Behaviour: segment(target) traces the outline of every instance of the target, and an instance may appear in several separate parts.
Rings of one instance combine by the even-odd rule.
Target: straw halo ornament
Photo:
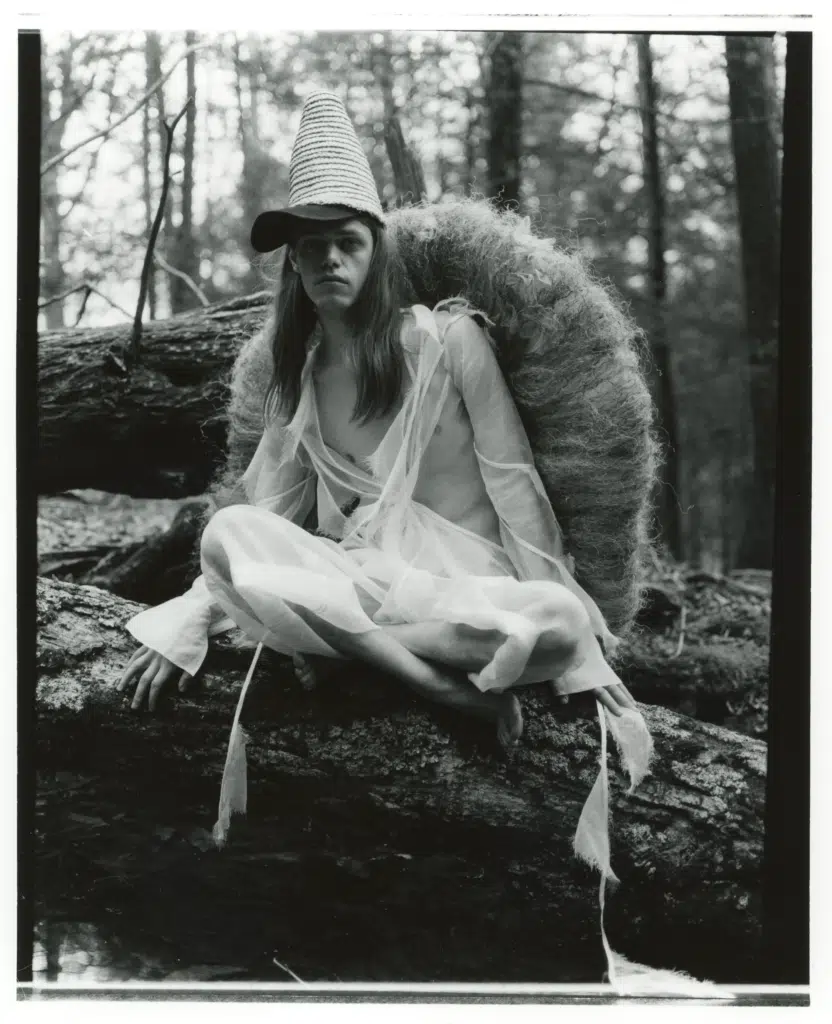
[[[385,221],[375,182],[366,156],[343,104],[335,94],[317,90],[307,98],[302,111],[300,125],[292,151],[289,170],[289,203],[284,209],[266,211],[257,217],[251,230],[251,244],[260,253],[270,252],[291,241],[304,221],[338,221],[361,214],[369,215],[383,225]]]

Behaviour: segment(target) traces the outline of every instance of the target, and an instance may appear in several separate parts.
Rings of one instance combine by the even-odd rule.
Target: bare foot
[[[292,656],[294,673],[298,681],[305,690],[313,690],[319,682],[324,681],[337,669],[337,659],[316,655],[298,654]]]
[[[507,691],[494,695],[497,714],[497,737],[503,747],[510,748],[517,744],[523,732],[523,720],[520,702],[514,694]]]

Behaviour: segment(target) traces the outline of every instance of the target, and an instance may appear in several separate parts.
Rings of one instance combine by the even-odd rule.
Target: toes
[[[309,690],[314,688],[316,684],[316,676],[314,670],[308,661],[302,655],[293,655],[293,665],[296,678],[303,688]]]

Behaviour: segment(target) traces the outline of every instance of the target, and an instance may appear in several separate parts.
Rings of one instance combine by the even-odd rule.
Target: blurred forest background
[[[345,100],[386,204],[474,192],[520,208],[539,232],[584,255],[622,294],[649,338],[654,391],[667,458],[657,505],[659,534],[668,554],[712,572],[770,567],[774,477],[780,176],[785,37],[468,32],[298,33],[264,35],[130,32],[46,35],[43,39],[40,331],[130,322],[136,311],[141,271],[162,188],[169,125],[192,97],[172,137],[169,190],[143,315],[153,320],[268,287],[247,240],[255,214],[287,200],[289,157],[304,98],[313,88],[331,88]],[[389,125],[398,124],[418,166],[404,180]]]

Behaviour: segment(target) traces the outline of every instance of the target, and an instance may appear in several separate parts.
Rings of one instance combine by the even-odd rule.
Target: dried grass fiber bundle
[[[652,406],[641,362],[643,336],[610,289],[596,279],[582,259],[533,234],[528,221],[511,212],[498,212],[485,200],[457,199],[436,204],[402,208],[388,215],[388,229],[412,287],[411,299],[432,306],[442,299],[460,295],[495,322],[491,332],[503,370],[527,430],[543,482],[576,564],[576,577],[597,601],[614,632],[624,633],[638,609],[643,562],[648,546],[649,504],[655,478],[657,449],[652,430]],[[219,505],[241,499],[237,485],[263,430],[262,403],[271,368],[268,324],[244,345],[233,370],[228,461],[214,494]]]

